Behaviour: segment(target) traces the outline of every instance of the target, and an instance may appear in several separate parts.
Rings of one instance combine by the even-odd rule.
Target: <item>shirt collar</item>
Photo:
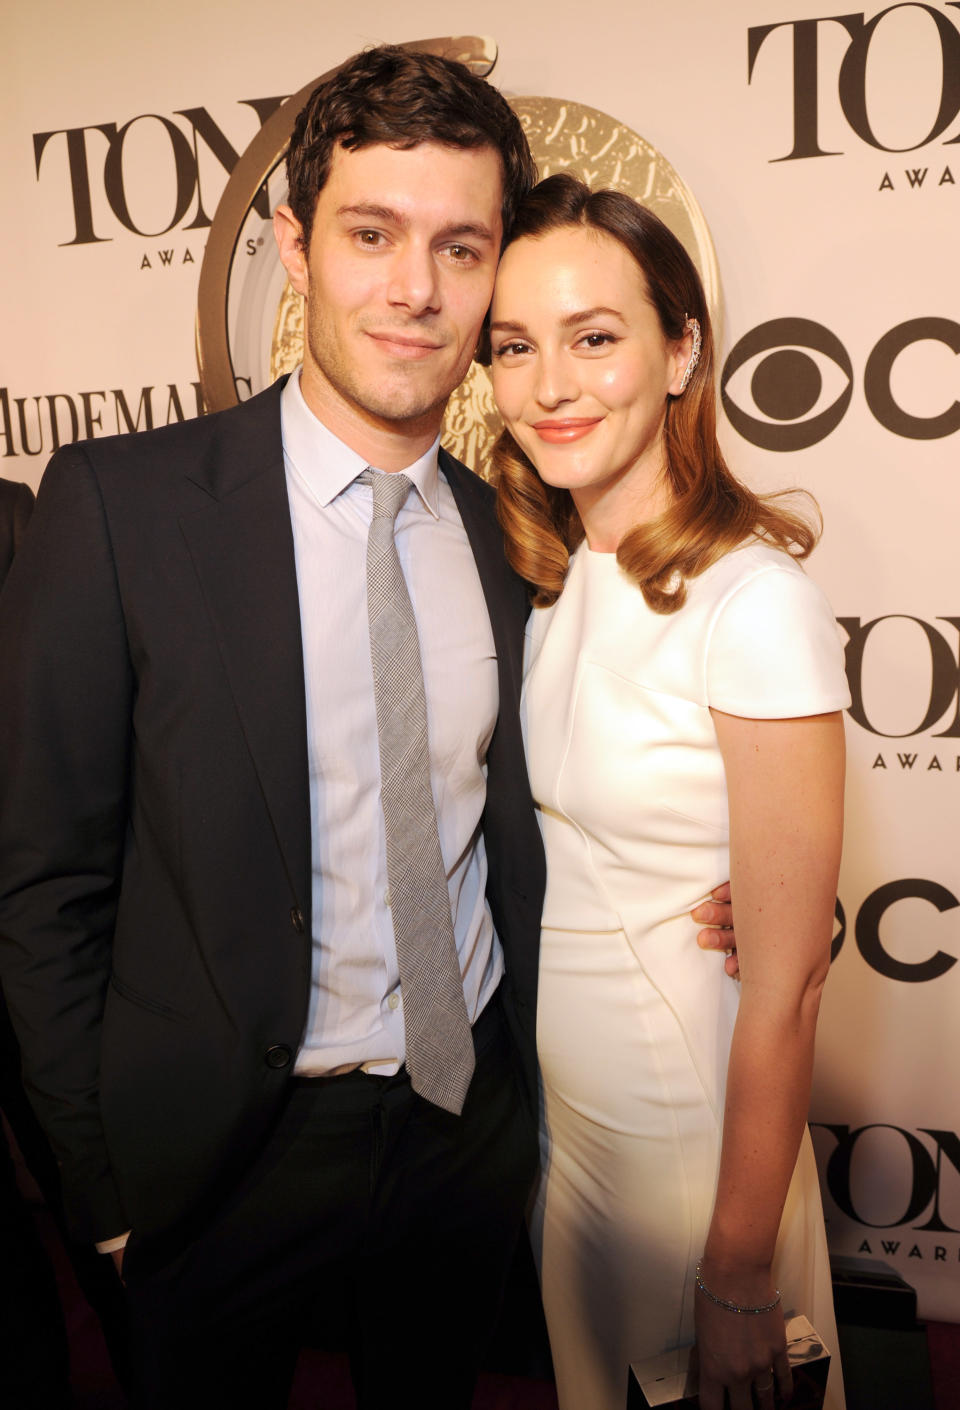
[[[284,454],[317,501],[325,507],[353,483],[369,464],[327,428],[306,405],[300,386],[300,367],[289,378],[281,394],[281,434]],[[435,518],[439,517],[438,455],[440,439],[439,434],[427,452],[403,471],[414,485],[425,506]]]

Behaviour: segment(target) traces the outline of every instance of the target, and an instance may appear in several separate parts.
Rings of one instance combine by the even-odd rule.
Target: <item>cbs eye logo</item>
[[[797,451],[813,446],[836,429],[849,407],[853,395],[854,369],[847,349],[830,329],[812,320],[796,317],[771,320],[749,331],[732,349],[723,368],[720,386],[722,405],[731,424],[744,438],[766,451]],[[879,340],[866,361],[863,378],[864,395],[871,413],[889,432],[914,440],[936,440],[960,430],[960,400],[931,415],[919,415],[900,405],[892,388],[894,365],[901,354],[915,343],[934,340],[960,355],[960,324],[945,318],[927,317],[909,320],[894,327]]]

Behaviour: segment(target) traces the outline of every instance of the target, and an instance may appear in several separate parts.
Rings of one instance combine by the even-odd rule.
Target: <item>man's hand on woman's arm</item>
[[[739,966],[735,933],[733,927],[733,910],[730,900],[731,895],[729,882],[725,882],[711,891],[712,900],[702,903],[691,912],[692,918],[703,927],[698,934],[697,941],[702,949],[726,951],[725,970],[733,978],[739,978]]]

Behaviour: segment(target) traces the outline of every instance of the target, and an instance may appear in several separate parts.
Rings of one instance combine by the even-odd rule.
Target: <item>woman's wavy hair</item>
[[[682,395],[667,398],[663,433],[664,471],[674,495],[671,505],[653,521],[636,526],[624,537],[617,550],[618,563],[635,580],[652,610],[665,614],[678,610],[686,599],[686,583],[753,534],[801,559],[810,553],[820,534],[819,512],[812,500],[817,526],[780,502],[782,495],[758,496],[731,474],[717,442],[713,336],[709,314],[699,275],[683,246],[658,217],[627,195],[613,190],[593,191],[568,172],[547,177],[526,196],[517,212],[508,243],[524,238],[537,238],[559,228],[580,225],[616,239],[635,259],[666,340],[681,341],[688,317],[698,319],[701,332],[701,357]],[[550,606],[562,591],[570,555],[585,535],[569,491],[546,486],[509,432],[504,429],[493,451],[493,477],[498,493],[498,510],[511,566],[532,585],[534,606]]]

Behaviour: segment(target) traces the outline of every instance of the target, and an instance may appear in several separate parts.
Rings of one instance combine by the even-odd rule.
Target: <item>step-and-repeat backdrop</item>
[[[824,1004],[811,1115],[833,1250],[887,1261],[919,1290],[922,1315],[960,1321],[960,572],[957,561],[960,328],[960,0],[889,4],[838,14],[815,0],[611,1],[594,7],[579,0],[487,0],[468,20],[498,58],[491,78],[512,98],[543,99],[562,126],[539,131],[552,167],[576,160],[631,187],[630,167],[603,167],[603,142],[585,138],[592,118],[628,137],[629,155],[649,174],[648,193],[685,219],[705,275],[718,266],[724,447],[742,475],[760,489],[802,484],[819,498],[827,529],[809,570],[828,592],[845,635],[851,691],[847,843],[838,901],[834,967]],[[435,0],[300,7],[275,18],[253,0],[133,6],[114,0],[35,0],[5,16],[0,83],[3,259],[0,263],[0,475],[36,484],[58,444],[191,418],[204,408],[194,342],[198,283],[212,221],[230,174],[285,99],[365,44],[450,35],[451,9]],[[271,368],[242,345],[284,342],[263,230],[277,175],[251,201],[231,257],[231,289],[247,291],[230,315],[239,396],[261,385]]]

